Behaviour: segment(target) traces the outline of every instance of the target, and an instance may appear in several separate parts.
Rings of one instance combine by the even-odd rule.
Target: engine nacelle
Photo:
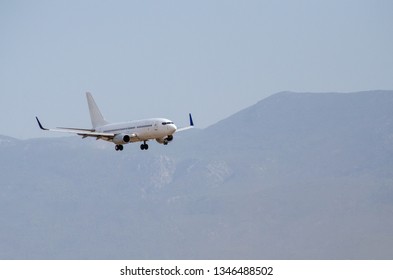
[[[169,142],[173,140],[173,135],[169,135],[163,138],[156,138],[156,141],[161,144],[167,145]]]
[[[130,136],[126,134],[118,134],[113,138],[112,142],[118,145],[125,144],[126,144],[130,142]]]

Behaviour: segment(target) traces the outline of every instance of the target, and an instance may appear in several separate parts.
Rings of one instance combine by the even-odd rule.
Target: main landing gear
[[[142,150],[147,150],[148,148],[148,143],[147,145],[145,140],[143,144],[142,143],[140,147],[141,149]]]
[[[148,146],[149,148],[148,143],[147,145],[145,140],[144,143],[140,145],[141,150],[148,150]],[[118,151],[122,151],[123,149],[123,145],[117,144],[119,145],[115,145],[115,150]]]

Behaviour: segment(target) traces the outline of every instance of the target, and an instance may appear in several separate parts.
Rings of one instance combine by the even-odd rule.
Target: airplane
[[[63,127],[51,128],[44,128],[37,116],[36,118],[39,128],[43,130],[48,131],[71,133],[77,134],[83,138],[90,137],[94,137],[98,140],[103,140],[115,143],[115,151],[122,151],[124,143],[125,144],[136,142],[143,142],[140,146],[141,150],[147,150],[149,146],[146,142],[155,139],[158,143],[166,145],[173,140],[173,133],[183,131],[194,127],[194,125],[191,113],[189,115],[189,126],[181,128],[177,128],[175,124],[171,120],[164,118],[153,118],[133,121],[114,123],[110,123],[105,120],[92,96],[90,92],[86,92],[86,96],[90,114],[92,126],[92,129],[72,128]]]

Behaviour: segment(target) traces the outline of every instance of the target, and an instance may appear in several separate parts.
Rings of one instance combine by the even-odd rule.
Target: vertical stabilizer
[[[90,92],[86,92],[86,95],[89,109],[92,125],[94,130],[97,127],[102,126],[108,124],[108,123],[103,117],[91,94]]]

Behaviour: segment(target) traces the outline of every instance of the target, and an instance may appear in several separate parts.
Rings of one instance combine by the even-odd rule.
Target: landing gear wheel
[[[142,143],[140,147],[141,149],[142,150],[148,150],[148,146],[145,141],[143,145]]]
[[[115,148],[116,151],[120,151],[118,150],[122,151],[123,149],[123,145],[116,145]]]

